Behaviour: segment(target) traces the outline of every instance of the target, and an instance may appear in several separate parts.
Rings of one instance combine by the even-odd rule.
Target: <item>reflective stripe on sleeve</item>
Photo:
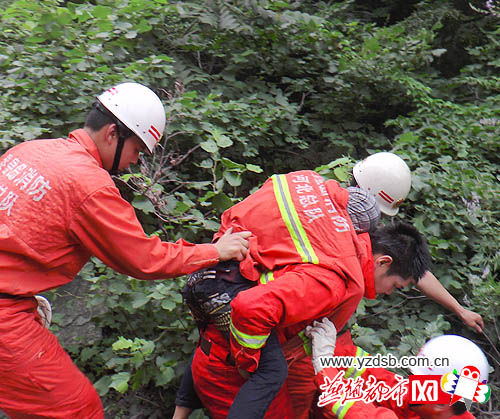
[[[264,335],[256,335],[254,336],[246,334],[236,329],[233,324],[231,319],[230,326],[230,330],[232,335],[241,346],[253,349],[259,349],[264,346],[270,334]]]
[[[302,340],[304,344],[303,345],[304,350],[307,356],[312,354],[312,350],[311,341],[304,333],[305,329],[298,333],[298,335]]]
[[[366,370],[366,368],[358,369],[354,367],[351,367],[347,369],[345,373],[344,378],[352,378],[354,379],[362,375]],[[356,349],[356,357],[360,357],[369,356],[369,353],[365,351],[362,348],[358,347]]]
[[[261,274],[259,281],[262,284],[266,284],[269,282],[274,280],[273,272],[272,271],[268,271]]]
[[[332,408],[332,413],[339,419],[343,419],[344,417],[347,413],[350,408],[354,405],[355,401],[348,402],[344,404],[341,404],[340,401],[336,402]]]
[[[303,227],[293,203],[286,177],[285,175],[273,175],[272,178],[275,196],[283,219],[295,246],[304,263],[318,264],[319,263],[318,259]]]

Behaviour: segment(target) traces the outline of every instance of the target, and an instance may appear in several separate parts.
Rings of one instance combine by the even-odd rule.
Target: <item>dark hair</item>
[[[131,130],[130,130],[120,121],[107,109],[98,101],[96,101],[93,106],[91,110],[88,114],[85,121],[85,126],[95,131],[99,130],[103,127],[108,124],[116,124],[118,128],[120,135],[125,139],[135,135]]]
[[[399,275],[405,279],[413,278],[417,282],[430,267],[431,259],[427,244],[423,236],[411,225],[400,222],[393,224],[380,226],[374,231],[370,233],[373,254],[382,254],[391,256],[393,261],[387,273],[389,275]]]
[[[451,404],[452,410],[454,415],[459,415],[463,414],[467,410],[466,406],[464,402],[458,401],[460,402],[457,402],[452,405]]]

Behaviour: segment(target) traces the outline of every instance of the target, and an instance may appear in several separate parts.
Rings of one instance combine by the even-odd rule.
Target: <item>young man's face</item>
[[[107,124],[96,133],[97,138],[100,138],[99,143],[99,151],[103,166],[108,172],[112,168],[115,156],[118,139],[118,135],[115,124]],[[122,151],[120,161],[118,168],[118,173],[126,169],[132,164],[136,164],[140,153],[146,150],[145,144],[135,135],[125,139]]]
[[[387,274],[392,264],[392,258],[387,255],[382,255],[374,255],[374,268],[375,290],[377,294],[384,294],[389,295],[397,288],[405,288],[415,283],[414,278],[405,279],[399,275],[391,274]]]
[[[126,139],[123,148],[119,166],[117,171],[122,171],[128,168],[132,164],[136,164],[138,160],[140,153],[144,151],[146,147],[142,141],[135,135]]]

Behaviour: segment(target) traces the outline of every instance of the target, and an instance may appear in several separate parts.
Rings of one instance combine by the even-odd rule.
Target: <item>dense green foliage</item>
[[[500,331],[499,168],[499,18],[480,1],[444,0],[403,1],[375,0],[320,1],[210,0],[177,1],[153,0],[2,1],[0,47],[0,146],[3,150],[23,140],[63,136],[80,126],[96,94],[118,82],[133,80],[153,87],[163,97],[168,116],[165,148],[117,181],[134,206],[146,231],[171,241],[181,237],[196,242],[209,241],[222,211],[247,195],[273,173],[323,166],[322,172],[345,183],[353,162],[374,151],[393,150],[405,159],[413,171],[413,188],[398,217],[415,223],[429,240],[435,263],[433,272],[463,305],[480,313],[486,323],[485,336],[466,330],[458,318],[412,290],[361,304],[353,327],[359,344],[368,350],[410,355],[429,337],[445,332],[465,335],[482,346],[495,370],[490,376],[493,392],[490,404],[473,407],[484,418],[500,412]],[[146,411],[164,418],[172,409],[174,394],[184,364],[196,341],[196,331],[179,294],[183,279],[147,283],[124,277],[93,260],[79,276],[91,284],[90,305],[100,307],[100,314],[93,319],[104,335],[100,343],[75,345],[67,348],[82,369],[95,381],[111,417],[131,417],[131,412]]]

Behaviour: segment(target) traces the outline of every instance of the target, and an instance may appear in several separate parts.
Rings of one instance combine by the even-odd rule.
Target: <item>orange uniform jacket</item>
[[[178,276],[217,263],[219,252],[211,245],[194,245],[180,240],[175,243],[162,242],[158,237],[147,238],[138,220],[131,205],[122,199],[109,174],[103,167],[96,145],[84,130],[72,131],[68,139],[38,140],[21,143],[8,151],[0,158],[0,292],[19,295],[32,295],[70,282],[93,254],[116,271],[142,279],[155,279]]]
[[[244,261],[240,263],[241,273],[248,279],[258,281],[263,285],[241,292],[232,302],[231,348],[238,367],[254,372],[258,364],[260,350],[273,328],[280,327],[283,339],[285,330],[297,332],[312,320],[330,314],[348,299],[334,320],[338,329],[342,328],[356,308],[365,291],[363,270],[373,265],[369,247],[356,236],[347,212],[348,192],[332,180],[326,181],[313,171],[300,171],[282,175],[274,175],[256,192],[223,214],[221,228],[216,238],[231,226],[236,231],[248,230],[252,232],[249,250]]]

